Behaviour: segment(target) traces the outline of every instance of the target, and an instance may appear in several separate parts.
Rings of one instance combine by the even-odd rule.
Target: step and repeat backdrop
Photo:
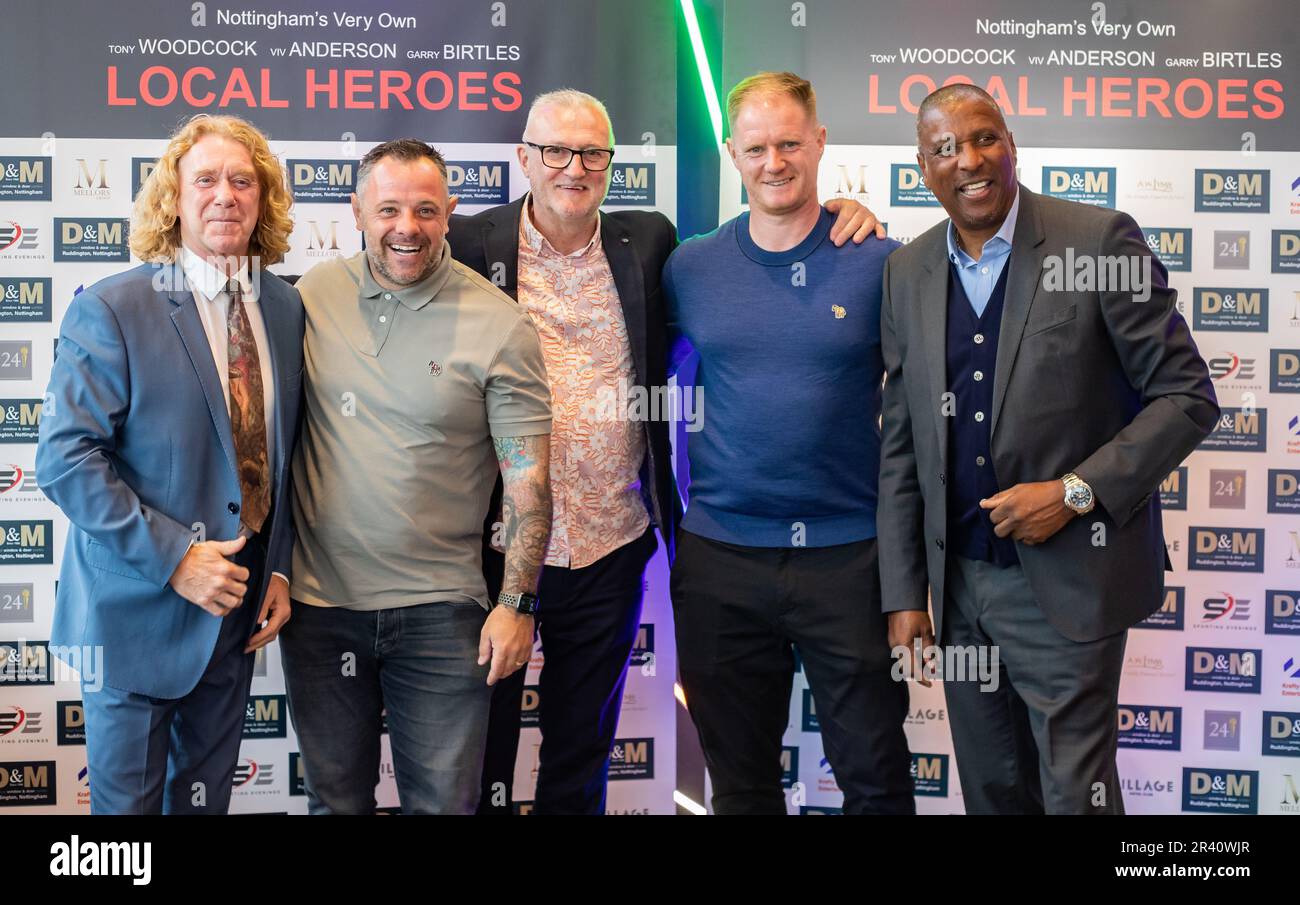
[[[736,0],[725,5],[723,90],[755,71],[790,69],[812,80],[830,142],[820,170],[821,196],[844,195],[865,202],[887,223],[889,234],[905,243],[947,217],[923,183],[916,163],[915,114],[920,101],[938,85],[966,80],[995,96],[1015,136],[1021,183],[1034,192],[1129,211],[1166,267],[1180,307],[1211,370],[1223,413],[1217,429],[1160,487],[1170,561],[1164,607],[1129,634],[1119,707],[1120,767],[1126,807],[1132,813],[1300,813],[1300,439],[1300,119],[1296,109],[1298,35],[1293,4],[1277,0],[1234,2],[1027,0],[917,0],[904,4],[856,0]],[[907,727],[920,812],[961,812],[963,805],[942,689],[914,686]],[[820,742],[815,704],[801,675],[793,693],[785,752],[791,812],[834,813],[842,800]],[[721,168],[720,219],[732,218],[743,206],[740,183],[729,161]]]
[[[362,244],[348,205],[359,157],[380,140],[413,135],[437,146],[448,160],[450,188],[467,214],[513,200],[529,188],[514,151],[533,95],[572,86],[604,99],[618,137],[607,207],[657,209],[673,219],[676,199],[675,14],[674,4],[557,0],[548,3],[386,0],[384,4],[286,2],[244,5],[209,2],[56,0],[7,6],[0,77],[8,85],[0,138],[0,814],[88,811],[89,796],[79,684],[46,648],[67,521],[43,495],[33,465],[43,398],[62,317],[74,295],[97,280],[134,265],[128,245],[131,203],[175,126],[196,113],[230,113],[247,118],[269,135],[295,193],[293,248],[275,272],[298,275],[324,259],[355,254]],[[611,813],[672,813],[675,776],[674,660],[666,567],[661,551],[646,576],[646,604],[623,704],[608,804]],[[297,739],[289,720],[278,644],[258,657],[231,811],[305,813]],[[537,677],[545,656],[539,644],[529,668],[515,796],[524,812],[532,796],[539,739]],[[386,735],[376,796],[382,809],[398,805]]]

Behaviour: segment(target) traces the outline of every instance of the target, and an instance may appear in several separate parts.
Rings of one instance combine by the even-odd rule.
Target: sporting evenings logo
[[[910,770],[913,782],[915,795],[929,797],[946,797],[948,793],[949,756],[945,754],[913,753],[911,757],[911,765]]]
[[[1217,355],[1213,355],[1206,361],[1213,381],[1221,383],[1237,383],[1248,384],[1253,382],[1256,377],[1256,359],[1252,357],[1243,358],[1234,352],[1227,352]]]
[[[1198,812],[1252,814],[1258,813],[1258,771],[1241,771],[1210,768],[1184,767],[1182,773],[1183,785],[1182,808],[1183,812]]]
[[[655,205],[656,177],[654,164],[638,164],[614,163],[611,167],[611,176],[607,196],[603,203],[607,206],[650,206]]]
[[[1260,669],[1261,661],[1261,651],[1257,649],[1241,649],[1188,647],[1186,651],[1185,668],[1185,690],[1234,693],[1259,694],[1261,685]]]
[[[615,740],[610,757],[609,780],[654,779],[654,738],[629,738]]]
[[[915,164],[891,164],[891,193],[890,202],[892,207],[941,207],[940,203],[923,181],[919,166]]]
[[[1181,749],[1181,725],[1182,707],[1162,707],[1147,705],[1120,705],[1118,709],[1118,745],[1122,747],[1176,751]]]
[[[40,416],[43,402],[39,399],[0,398],[0,443],[37,443]]]
[[[1270,349],[1270,376],[1269,391],[1276,393],[1300,393],[1300,349]]]
[[[1290,229],[1272,230],[1272,274],[1295,274],[1300,273],[1300,230]]]
[[[34,712],[13,704],[6,705],[0,704],[0,744],[35,743],[43,740],[37,738],[43,730],[43,713]]]
[[[1042,173],[1042,192],[1051,196],[1102,207],[1115,208],[1116,169],[1112,167],[1083,167],[1061,166],[1057,167],[1044,167]]]
[[[1270,170],[1259,170],[1195,169],[1196,190],[1194,208],[1195,212],[1244,213],[1269,213]]]
[[[52,318],[52,280],[48,277],[34,277],[0,276],[0,323],[13,323],[50,322]]]
[[[1290,712],[1264,711],[1262,722],[1262,754],[1268,756],[1300,757],[1300,713]]]
[[[1180,631],[1184,628],[1184,617],[1185,587],[1167,586],[1164,588],[1162,604],[1160,608],[1137,624],[1133,628],[1144,629],[1175,630]]]
[[[1269,292],[1266,288],[1193,287],[1193,327],[1198,330],[1233,332],[1266,332],[1268,328],[1268,314]]]
[[[128,242],[129,218],[54,218],[54,225],[57,242],[54,255],[55,262],[129,262],[130,256]]]
[[[320,203],[325,202],[348,203],[356,188],[355,177],[357,166],[355,161],[331,159],[289,159],[287,164],[294,201],[300,203]]]
[[[462,204],[498,205],[509,201],[509,165],[504,161],[447,161],[449,194],[457,196]],[[651,204],[653,201],[636,203]]]
[[[1267,445],[1267,410],[1262,408],[1254,409],[1222,407],[1219,419],[1214,429],[1200,444],[1199,450],[1223,450],[1237,452],[1265,452]]]
[[[274,764],[270,762],[260,762],[250,759],[241,759],[237,764],[232,784],[233,793],[241,795],[257,795],[273,793],[275,778]]]
[[[0,260],[43,260],[44,256],[40,251],[39,237],[41,232],[38,227],[29,224],[25,225],[15,221],[0,221]]]
[[[51,182],[52,158],[47,156],[22,157],[18,156],[0,156],[0,201],[51,201]]]
[[[1215,596],[1207,597],[1202,603],[1202,614],[1197,627],[1209,626],[1237,630],[1251,629],[1250,620],[1252,609],[1252,600],[1222,592]]]
[[[1144,230],[1144,236],[1149,248],[1170,272],[1191,272],[1192,239],[1192,230],[1188,228],[1157,227]]]
[[[32,468],[9,463],[0,463],[0,504],[8,502],[41,502],[46,499],[39,489],[36,474]]]
[[[1288,590],[1265,590],[1265,634],[1300,636],[1300,613],[1297,608],[1300,601],[1300,591]]]
[[[53,527],[53,520],[0,520],[0,565],[24,564],[29,565],[52,565]]]
[[[1159,499],[1162,509],[1171,510],[1187,510],[1187,495],[1188,467],[1180,466],[1169,474],[1159,487]]]

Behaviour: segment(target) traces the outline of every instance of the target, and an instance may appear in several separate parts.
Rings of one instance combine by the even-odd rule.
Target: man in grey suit
[[[882,343],[886,370],[878,521],[883,600],[897,657],[918,678],[923,673],[914,653],[941,639],[940,651],[997,652],[1002,666],[996,682],[943,674],[960,777],[968,813],[1123,813],[1116,764],[1116,706],[1127,629],[1158,608],[1167,564],[1156,488],[1214,427],[1219,410],[1204,362],[1135,221],[1124,213],[1036,195],[1016,183],[1016,147],[996,102],[978,87],[953,84],[930,94],[918,112],[918,160],[923,178],[951,217],[890,256],[884,276]],[[934,629],[927,614],[927,584],[932,594]]]

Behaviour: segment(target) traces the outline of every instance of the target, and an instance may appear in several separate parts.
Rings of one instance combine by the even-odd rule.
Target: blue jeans
[[[476,603],[438,603],[368,612],[293,603],[293,615],[280,634],[291,717],[299,739],[310,814],[373,814],[380,757],[381,716],[385,709],[401,810],[405,814],[473,813],[477,803],[491,692],[486,683],[488,666],[477,666],[478,642],[487,613]]]

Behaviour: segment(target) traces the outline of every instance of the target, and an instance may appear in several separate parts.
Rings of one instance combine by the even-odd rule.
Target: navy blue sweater
[[[664,284],[672,325],[700,354],[697,384],[703,388],[702,430],[688,435],[690,499],[682,527],[707,538],[752,547],[832,546],[875,537],[882,360],[879,333],[884,259],[900,243],[870,238],[861,246],[834,247],[828,236],[834,217],[825,211],[805,241],[785,252],[766,252],[751,241],[747,213],[681,245],[666,262]]]

